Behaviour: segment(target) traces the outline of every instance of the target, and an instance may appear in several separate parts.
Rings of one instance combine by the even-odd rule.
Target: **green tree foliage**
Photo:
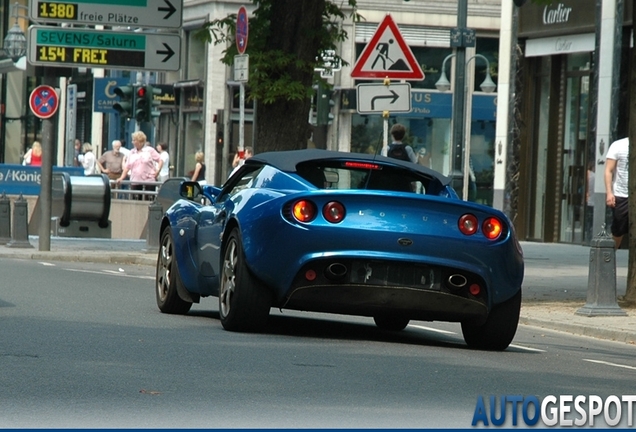
[[[249,55],[249,96],[258,102],[256,152],[299,149],[306,146],[309,128],[308,119],[313,88],[317,76],[314,70],[320,63],[320,53],[326,50],[337,50],[338,43],[346,40],[348,35],[341,24],[349,17],[356,21],[361,18],[357,13],[357,0],[344,0],[340,2],[325,0],[252,0],[255,8],[249,19],[248,47],[245,53]],[[222,61],[229,66],[238,52],[234,42],[236,19],[236,13],[225,18],[213,21],[206,25],[201,34],[206,41],[216,44],[227,44]]]

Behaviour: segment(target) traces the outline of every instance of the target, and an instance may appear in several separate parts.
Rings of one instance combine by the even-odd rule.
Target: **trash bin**
[[[109,218],[111,199],[110,181],[107,176],[102,174],[87,176],[71,176],[67,173],[60,173],[53,176],[52,215],[57,217],[57,224],[56,234],[61,236],[78,237],[89,237],[111,238],[111,228]]]

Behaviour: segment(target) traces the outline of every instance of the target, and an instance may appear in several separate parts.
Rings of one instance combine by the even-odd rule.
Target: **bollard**
[[[13,221],[13,236],[11,241],[6,245],[7,247],[22,248],[33,248],[28,239],[28,204],[21,194],[14,204]]]
[[[10,199],[6,195],[4,192],[0,198],[0,244],[7,244],[11,239],[11,220],[10,203]]]
[[[160,233],[161,221],[163,213],[162,205],[155,199],[149,206],[148,220],[147,231],[147,249],[158,248],[160,240],[159,237]]]
[[[619,307],[616,300],[616,262],[615,245],[614,240],[605,232],[605,225],[603,225],[602,230],[591,242],[588,282],[587,300],[586,304],[575,312],[577,315],[594,316],[627,316],[626,312]]]

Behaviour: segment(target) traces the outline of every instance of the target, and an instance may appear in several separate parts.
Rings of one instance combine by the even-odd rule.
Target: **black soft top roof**
[[[269,152],[257,154],[245,161],[246,165],[257,164],[268,164],[282,171],[295,173],[297,165],[305,162],[314,161],[329,161],[344,160],[362,162],[375,162],[383,164],[394,164],[423,174],[437,179],[444,185],[450,184],[450,179],[438,172],[424,166],[410,162],[387,157],[379,155],[333,151],[318,149],[305,149],[303,150],[283,151]]]

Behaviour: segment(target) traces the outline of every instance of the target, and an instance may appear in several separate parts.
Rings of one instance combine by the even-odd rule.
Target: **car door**
[[[233,198],[242,190],[250,186],[261,167],[257,166],[243,166],[237,175],[233,176],[227,184],[226,183],[218,196],[212,204],[203,208],[201,212],[198,224],[196,259],[201,276],[211,279],[206,283],[218,284],[218,276],[221,270],[221,263],[222,241],[226,224],[230,216],[233,215],[235,206]]]

